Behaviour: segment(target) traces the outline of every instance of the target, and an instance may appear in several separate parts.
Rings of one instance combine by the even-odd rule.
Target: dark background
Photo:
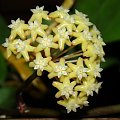
[[[103,81],[102,88],[100,90],[98,95],[94,94],[94,96],[89,98],[90,106],[86,108],[86,107],[76,113],[69,113],[71,114],[67,115],[64,112],[64,108],[58,105],[57,106],[56,100],[54,97],[55,92],[56,94],[56,89],[53,88],[50,81],[45,80],[45,83],[48,87],[48,91],[44,96],[43,98],[35,98],[29,94],[29,90],[31,89],[35,89],[34,91],[36,91],[39,95],[39,92],[33,87],[32,86],[24,93],[23,97],[27,105],[31,107],[39,108],[43,108],[53,109],[60,112],[61,116],[75,117],[79,117],[79,114],[86,115],[86,112],[91,109],[97,107],[101,107],[115,105],[120,104],[120,52],[119,54],[120,48],[120,17],[119,0],[92,0],[94,1],[88,0],[76,0],[75,3],[71,9],[71,14],[76,9],[77,9],[87,14],[92,22],[96,24],[96,25],[100,30],[105,42],[106,42],[106,46],[104,48],[105,53],[107,54],[105,56],[106,62],[101,64],[104,69],[101,74],[102,77],[98,81]],[[0,0],[0,13],[2,21],[5,25],[9,25],[11,22],[11,20],[16,20],[18,17],[25,20],[26,21],[28,21],[32,14],[33,13],[29,10],[33,8],[34,8],[38,5],[39,6],[45,6],[45,10],[52,11],[56,10],[56,5],[60,6],[62,4],[63,0]],[[15,94],[10,94],[15,92],[15,90],[10,88],[11,89],[9,89],[5,87],[4,88],[3,81],[0,88],[0,108],[5,109],[11,109],[16,108],[16,100],[13,100],[11,97],[15,98]],[[2,78],[5,83],[6,79],[7,79],[11,80],[10,76],[12,76],[9,74],[16,74],[17,78],[20,77],[16,70],[10,65],[7,62],[3,57],[1,57],[0,64],[0,76],[4,76],[0,78],[2,82]],[[4,32],[1,28],[0,32],[4,34],[0,36],[2,42],[4,39],[9,33],[7,29],[7,27]],[[117,114],[108,114],[105,116],[119,117],[120,109],[119,107],[119,110],[115,113]],[[21,79],[22,78],[18,79],[18,83],[21,84]],[[42,116],[49,117],[47,114]],[[10,104],[8,100],[8,98],[10,100]],[[32,115],[28,115],[31,116],[32,118]]]

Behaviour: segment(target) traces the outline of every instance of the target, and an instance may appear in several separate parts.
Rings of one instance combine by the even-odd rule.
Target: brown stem
[[[55,59],[61,56],[67,52],[74,47],[76,46],[72,46],[63,51],[57,56],[53,59]]]
[[[116,105],[114,105],[102,107],[94,108],[90,110],[87,112],[87,116],[89,117],[92,116],[90,117],[95,116],[93,117],[100,116],[113,114],[120,113],[120,104]]]
[[[31,74],[25,82],[24,80],[24,83],[18,88],[16,92],[16,96],[18,101],[18,109],[20,113],[22,113],[26,112],[26,106],[22,97],[22,95],[24,91],[31,83],[37,76],[37,71],[35,71],[32,75]]]

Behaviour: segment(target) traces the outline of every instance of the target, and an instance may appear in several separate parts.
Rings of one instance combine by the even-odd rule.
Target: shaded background
[[[44,78],[44,82],[47,88],[46,92],[38,91],[35,87],[31,85],[23,94],[23,98],[28,107],[32,107],[30,108],[33,112],[27,115],[20,115],[16,109],[16,104],[17,104],[15,92],[16,92],[16,88],[20,86],[23,82],[21,77],[14,67],[6,61],[1,50],[0,55],[0,115],[4,114],[9,113],[10,116],[15,117],[52,117],[60,116],[65,117],[79,117],[83,115],[87,117],[87,111],[97,107],[103,107],[108,106],[115,105],[115,112],[111,113],[106,113],[106,116],[119,117],[120,111],[120,92],[119,94],[120,88],[120,76],[119,78],[120,72],[120,52],[119,54],[120,48],[120,11],[119,4],[120,4],[119,0],[76,0],[74,4],[71,9],[71,13],[74,13],[75,8],[76,9],[88,15],[91,22],[95,23],[98,29],[100,30],[106,44],[108,44],[103,48],[106,54],[105,58],[107,62],[100,64],[104,69],[101,74],[102,78],[98,81],[103,81],[102,88],[100,90],[98,95],[94,94],[94,96],[89,98],[90,106],[82,109],[75,113],[66,114],[64,107],[57,105],[54,95],[56,93],[56,89],[52,87],[51,82]],[[37,5],[42,6],[44,5],[46,10],[51,11],[49,12],[56,10],[56,5],[60,6],[64,0],[19,0],[21,1],[13,0],[0,0],[0,43],[4,42],[5,38],[9,36],[9,29],[6,27],[11,23],[11,19],[15,20],[19,17],[27,22],[32,15],[31,8],[35,8]],[[92,115],[95,116],[95,113]]]

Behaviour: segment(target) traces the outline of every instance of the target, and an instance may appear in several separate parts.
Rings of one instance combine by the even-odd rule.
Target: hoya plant
[[[11,30],[10,37],[6,38],[6,42],[2,44],[6,49],[8,58],[13,54],[19,59],[23,57],[30,67],[34,69],[36,75],[40,77],[44,75],[43,73],[47,71],[47,80],[51,82],[54,87],[57,88],[56,91],[55,98],[59,100],[56,102],[60,105],[64,106],[68,113],[72,111],[76,112],[80,107],[80,110],[84,106],[88,106],[89,102],[88,100],[89,96],[93,96],[93,94],[98,92],[101,87],[102,82],[99,82],[97,79],[101,77],[100,73],[102,70],[100,63],[105,61],[104,56],[105,54],[103,50],[104,43],[102,38],[100,32],[94,24],[90,22],[86,15],[76,9],[74,14],[69,14],[69,10],[62,7],[57,6],[57,10],[53,12],[49,13],[50,12],[44,10],[44,6],[40,7],[38,5],[35,9],[31,9],[32,13],[33,13],[31,17],[27,23],[19,18],[16,20],[11,20],[12,23],[8,26]],[[49,21],[54,21],[57,23],[52,27],[48,25],[44,23],[44,20]]]

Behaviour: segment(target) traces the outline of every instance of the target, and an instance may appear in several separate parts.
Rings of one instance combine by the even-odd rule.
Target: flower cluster
[[[10,34],[9,38],[6,38],[6,42],[2,45],[7,48],[7,54],[9,58],[11,54],[15,54],[18,59],[22,57],[28,62],[30,67],[37,71],[37,76],[41,76],[44,71],[48,71],[48,78],[50,79],[55,78],[52,85],[58,89],[58,91],[54,97],[61,99],[57,103],[67,108],[67,113],[72,111],[76,112],[76,108],[81,108],[84,106],[88,106],[88,97],[93,95],[95,91],[97,94],[102,82],[97,82],[97,77],[101,77],[100,72],[103,70],[100,67],[100,62],[104,60],[104,54],[103,47],[105,44],[102,39],[100,33],[94,24],[90,22],[86,15],[76,10],[75,9],[75,14],[71,15],[68,14],[69,10],[57,6],[57,10],[51,13],[44,10],[44,7],[37,6],[36,9],[31,9],[33,14],[27,24],[19,18],[16,21],[12,20],[12,24],[8,26],[11,30],[11,34]],[[43,23],[44,19],[49,21],[54,20],[57,24],[47,35],[47,31],[49,26]]]

